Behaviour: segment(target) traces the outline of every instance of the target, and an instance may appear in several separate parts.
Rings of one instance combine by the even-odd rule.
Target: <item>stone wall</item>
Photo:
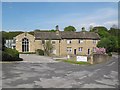
[[[93,57],[93,64],[95,64],[105,62],[109,60],[110,58],[111,57],[105,54],[94,54]]]
[[[87,61],[91,64],[96,64],[105,62],[109,60],[110,58],[111,57],[106,54],[95,54],[87,57]]]

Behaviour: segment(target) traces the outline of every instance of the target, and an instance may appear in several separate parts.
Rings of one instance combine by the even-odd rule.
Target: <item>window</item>
[[[93,47],[93,52],[96,52],[96,47]]]
[[[68,53],[72,52],[72,48],[71,47],[67,47],[67,51]]]
[[[28,52],[29,50],[29,40],[27,38],[23,38],[25,39],[22,39],[22,52]]]
[[[78,43],[82,43],[84,41],[79,39],[78,42]]]
[[[15,38],[13,41],[14,45],[16,42]]]
[[[97,42],[97,40],[93,40],[93,43],[96,44]]]
[[[55,44],[55,41],[52,41],[52,44]]]
[[[82,52],[83,47],[79,47],[78,51],[81,52]]]
[[[42,44],[45,44],[45,42],[46,41],[42,40]]]
[[[71,40],[67,40],[67,44],[71,44],[73,42]]]

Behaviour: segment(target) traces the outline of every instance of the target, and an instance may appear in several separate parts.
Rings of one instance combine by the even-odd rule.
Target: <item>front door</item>
[[[90,49],[88,49],[88,56],[90,53]]]
[[[74,49],[74,55],[76,55],[76,49]]]

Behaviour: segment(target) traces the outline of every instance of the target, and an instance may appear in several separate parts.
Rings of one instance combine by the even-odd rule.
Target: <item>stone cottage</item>
[[[15,46],[16,50],[18,50],[20,52],[34,52],[38,49],[40,49],[44,50],[44,46],[43,48],[44,43],[48,40],[50,40],[54,48],[53,47],[52,54],[53,54],[57,56],[75,55],[87,55],[91,54],[94,50],[97,44],[100,39],[99,35],[97,33],[84,31],[78,32],[71,32],[73,31],[69,32],[61,31],[57,30],[56,32],[50,32],[46,31],[34,32],[34,35],[33,35],[26,33],[19,34],[19,35],[15,37]]]

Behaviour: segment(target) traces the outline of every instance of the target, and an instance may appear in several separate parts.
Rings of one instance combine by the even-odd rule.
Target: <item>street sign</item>
[[[77,56],[76,60],[77,58],[76,62],[77,61],[87,62],[87,56]]]

